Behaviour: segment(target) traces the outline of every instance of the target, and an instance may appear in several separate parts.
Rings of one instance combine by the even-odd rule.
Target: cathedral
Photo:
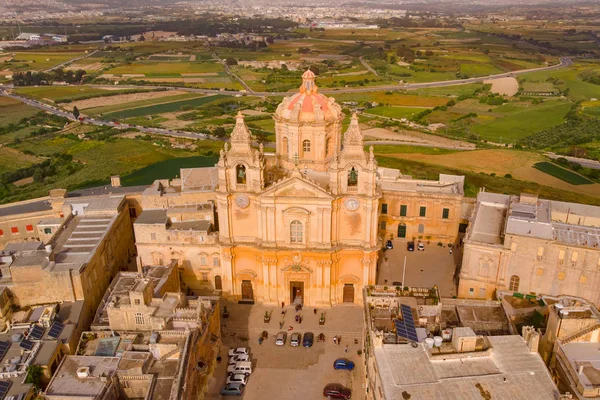
[[[304,73],[299,91],[283,100],[274,114],[276,145],[274,153],[266,152],[262,145],[257,148],[241,113],[237,114],[235,126],[214,167],[182,169],[179,179],[157,181],[143,192],[139,201],[143,211],[134,223],[137,250],[143,264],[167,265],[173,260],[177,261],[184,287],[189,291],[215,290],[227,298],[241,302],[271,304],[300,303],[311,306],[327,307],[344,302],[362,303],[362,287],[376,283],[378,257],[384,240],[426,235],[449,243],[455,240],[460,219],[463,182],[460,177],[441,175],[439,181],[416,180],[395,170],[378,167],[372,147],[366,152],[358,117],[353,115],[347,130],[342,135],[342,122],[345,116],[336,101],[319,93],[314,73],[309,70]]]

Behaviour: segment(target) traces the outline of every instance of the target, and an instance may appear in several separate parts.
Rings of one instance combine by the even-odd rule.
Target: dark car
[[[386,249],[390,250],[393,249],[393,244],[391,240],[387,240],[385,245]]]
[[[312,332],[308,332],[304,334],[303,341],[302,345],[305,347],[312,347],[314,340],[314,335]]]
[[[411,241],[407,243],[407,250],[410,251],[414,251],[415,249],[415,243]]]
[[[347,400],[351,398],[351,390],[339,384],[328,384],[323,391],[323,396],[327,397],[331,399],[342,399]]]
[[[396,286],[402,286],[402,283],[398,281],[395,281],[391,283],[393,284],[391,285]]]
[[[335,370],[347,370],[352,371],[355,367],[355,363],[347,359],[341,358],[335,360],[333,366]]]

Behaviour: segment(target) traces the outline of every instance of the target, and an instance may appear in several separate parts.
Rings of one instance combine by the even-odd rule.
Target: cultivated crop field
[[[209,96],[193,98],[194,99],[176,101],[148,106],[129,109],[104,115],[104,118],[113,119],[119,119],[144,116],[179,111],[183,108],[188,107],[192,108],[201,106],[201,105],[223,98],[219,95]]]
[[[73,52],[8,52],[13,56],[13,60],[8,62],[0,63],[0,69],[7,69],[14,72],[29,71],[38,71],[50,68],[75,58],[85,55],[85,53]]]
[[[593,184],[593,182],[586,178],[578,174],[568,170],[549,162],[539,162],[533,165],[537,169],[573,185],[582,185]]]

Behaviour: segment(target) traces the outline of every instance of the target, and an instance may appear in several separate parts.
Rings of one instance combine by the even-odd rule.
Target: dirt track
[[[391,140],[406,143],[411,143],[426,144],[436,146],[453,147],[467,149],[471,149],[476,148],[474,144],[423,133],[416,131],[403,130],[399,132],[393,132],[393,131],[381,128],[363,129],[363,135],[366,140],[374,139],[387,141]]]

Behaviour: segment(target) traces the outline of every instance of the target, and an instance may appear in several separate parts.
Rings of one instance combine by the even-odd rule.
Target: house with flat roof
[[[600,303],[600,292],[596,284],[600,279],[600,207],[540,199],[536,195],[524,194],[513,196],[481,192],[478,197],[464,241],[464,252],[459,285],[458,296],[462,298],[481,299],[492,299],[496,290],[517,292],[525,294],[568,295],[582,297],[596,304]]]
[[[84,305],[81,316],[83,325],[87,327],[110,282],[117,272],[126,269],[135,252],[132,226],[125,196],[87,197],[68,199],[62,204],[61,211],[65,217],[60,226],[45,244],[41,242],[12,243],[6,247],[0,259],[0,285],[5,286],[11,295],[11,302],[20,307],[41,304],[82,301]]]
[[[547,327],[540,345],[540,352],[546,360],[551,371],[557,378],[559,389],[563,392],[570,392],[577,400],[600,398],[600,341],[600,313],[594,305],[583,299],[569,296],[561,296],[551,299]]]

